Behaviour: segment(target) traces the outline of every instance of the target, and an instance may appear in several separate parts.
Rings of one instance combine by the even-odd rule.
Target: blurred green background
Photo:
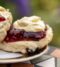
[[[46,23],[50,24],[51,27],[53,28],[53,33],[54,33],[54,36],[52,42],[50,43],[50,45],[56,46],[56,47],[60,47],[60,0],[32,0],[30,1],[30,5],[32,10],[32,15],[38,15],[38,16],[41,16],[42,20],[44,20]],[[0,6],[4,6],[4,7],[9,8],[12,13],[15,21],[18,18],[17,12],[16,12],[16,5],[13,2],[10,2],[10,0],[0,0]],[[12,1],[12,0],[11,0]],[[8,2],[9,1],[9,2]]]

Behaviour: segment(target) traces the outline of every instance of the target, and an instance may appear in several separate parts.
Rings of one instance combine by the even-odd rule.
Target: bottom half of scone
[[[24,54],[29,53],[35,54],[33,53],[38,52],[46,47],[51,40],[52,40],[53,34],[51,27],[47,26],[46,36],[38,41],[23,41],[9,42],[8,43],[6,42],[0,43],[0,49],[7,51],[14,52],[19,52]]]

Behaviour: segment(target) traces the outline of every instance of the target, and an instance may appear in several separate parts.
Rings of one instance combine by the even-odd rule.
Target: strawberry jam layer
[[[0,22],[5,21],[5,18],[1,16],[0,18]]]
[[[7,35],[5,39],[3,40],[6,42],[10,42],[23,41],[38,41],[46,36],[46,31],[33,32],[28,32],[24,30],[20,29],[11,28],[7,33]]]

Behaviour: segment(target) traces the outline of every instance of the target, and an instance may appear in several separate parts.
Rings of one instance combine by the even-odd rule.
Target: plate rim
[[[22,57],[17,58],[7,59],[0,59],[0,64],[4,64],[8,63],[6,64],[11,63],[15,63],[28,61],[39,57],[46,53],[47,52],[49,47],[47,46],[45,50],[38,54],[33,56],[27,57],[20,58]]]

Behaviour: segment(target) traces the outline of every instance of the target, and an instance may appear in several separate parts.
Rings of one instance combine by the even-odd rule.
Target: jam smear
[[[20,29],[11,28],[7,33],[7,35],[5,39],[4,40],[5,42],[9,42],[22,41],[38,41],[46,36],[46,31],[33,32],[28,32],[24,30]]]
[[[5,21],[5,18],[4,17],[0,17],[0,22]]]

